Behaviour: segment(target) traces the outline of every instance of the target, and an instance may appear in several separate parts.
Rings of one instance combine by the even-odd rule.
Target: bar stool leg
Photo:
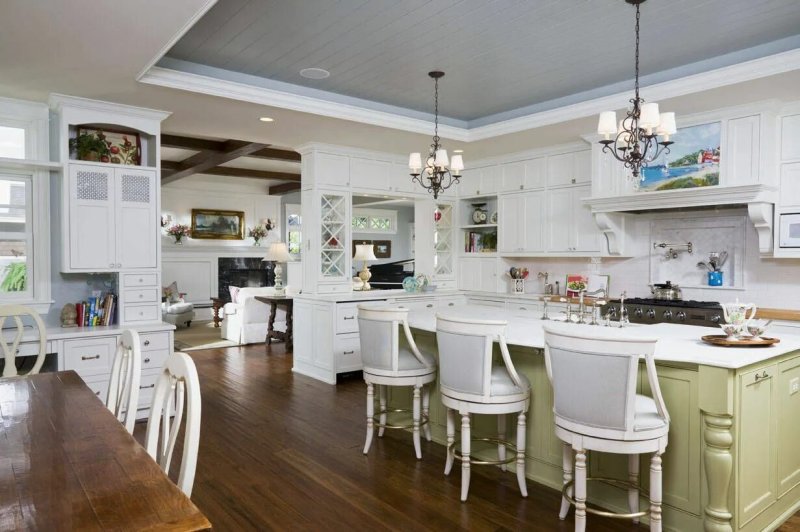
[[[430,386],[423,386],[422,391],[422,409],[423,417],[429,421],[424,425],[424,431],[425,437],[428,442],[432,441],[431,426],[429,416],[430,394]]]
[[[387,385],[379,385],[378,388],[379,393],[380,417],[380,424],[378,432],[378,437],[383,437],[385,429],[384,425],[387,423],[387,415],[386,411],[387,407]]]
[[[412,408],[413,416],[413,442],[417,459],[422,459],[421,451],[420,430],[421,395],[421,386],[418,385],[413,388],[413,404]]]
[[[363,453],[367,454],[370,448],[372,442],[374,431],[374,385],[371,383],[367,383],[367,415],[366,413],[367,427],[366,440]]]
[[[525,454],[526,444],[526,414],[522,412],[518,415],[517,434],[517,452],[516,459],[517,477],[522,497],[528,497],[525,472],[526,468]]]
[[[628,455],[628,472],[629,482],[639,487],[639,455]],[[628,491],[628,499],[630,512],[635,513],[639,512],[639,493],[638,489],[630,488]],[[639,523],[639,518],[634,518],[633,523]]]
[[[662,460],[660,452],[657,452],[652,455],[650,470],[650,531],[661,532],[662,528],[662,511],[661,507],[662,499]]]
[[[586,452],[582,449],[577,449],[575,459],[575,481],[574,488],[576,505],[575,516],[575,532],[585,532],[586,528],[586,495],[587,485]]]
[[[573,454],[573,450],[570,444],[564,442],[562,452],[563,485],[568,484],[573,478],[574,463]],[[559,514],[559,518],[564,521],[570,509],[570,503],[566,498],[562,497],[561,508]],[[569,496],[573,496],[574,489],[570,488],[567,492]]]
[[[453,446],[455,439],[455,411],[449,408],[446,408],[446,423],[447,445],[447,452],[446,463],[444,473],[445,475],[449,475],[453,465],[454,459],[454,451]]]
[[[506,414],[501,414],[497,416],[497,424],[498,440],[505,441],[506,437]],[[498,458],[501,462],[506,459],[506,446],[502,443],[498,443],[497,450],[498,448]],[[500,469],[504,471],[507,469],[506,464],[500,464]]]
[[[461,495],[461,501],[465,502],[467,499],[470,481],[470,461],[471,445],[470,422],[470,418],[469,414],[465,412],[461,412],[462,418],[461,444],[462,464]]]

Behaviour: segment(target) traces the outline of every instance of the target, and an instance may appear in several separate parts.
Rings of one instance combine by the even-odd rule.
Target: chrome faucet
[[[586,323],[585,319],[586,307],[584,299],[586,295],[595,295],[602,294],[603,299],[607,297],[607,290],[602,287],[598,289],[591,292],[587,292],[585,288],[579,291],[579,309],[578,324],[584,324]],[[593,324],[597,324],[596,323],[593,315],[592,320]]]
[[[626,326],[626,325],[630,323],[627,310],[624,305],[627,295],[624,291],[620,296],[620,308],[619,323],[619,327],[622,328]]]

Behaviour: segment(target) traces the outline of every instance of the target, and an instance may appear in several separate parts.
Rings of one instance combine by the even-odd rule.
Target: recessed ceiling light
[[[260,117],[259,120],[263,122],[273,122],[274,120],[273,118],[269,117]]]
[[[300,71],[300,75],[305,78],[318,80],[327,78],[330,76],[330,72],[324,69],[320,68],[305,68]]]
[[[465,151],[462,149],[455,149],[457,150],[453,150],[453,153],[459,154],[457,153],[462,153]]]

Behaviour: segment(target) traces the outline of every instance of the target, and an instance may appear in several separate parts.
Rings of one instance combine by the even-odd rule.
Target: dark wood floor
[[[291,373],[291,355],[284,352],[283,343],[191,352],[199,373],[203,401],[201,439],[193,500],[217,530],[455,530],[492,530],[565,531],[574,529],[572,519],[562,522],[557,519],[560,498],[558,492],[529,481],[529,498],[521,499],[514,475],[501,473],[495,467],[474,467],[468,503],[459,503],[460,473],[456,467],[450,477],[443,476],[444,447],[423,441],[423,460],[415,460],[409,434],[390,430],[385,437],[374,442],[369,456],[363,456],[365,387],[362,380],[354,379],[332,386]],[[590,516],[590,531],[640,530],[629,522]],[[796,525],[783,527],[782,532],[800,531],[800,519]]]

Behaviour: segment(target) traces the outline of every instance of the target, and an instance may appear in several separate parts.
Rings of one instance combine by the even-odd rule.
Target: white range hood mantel
[[[607,197],[593,197],[585,199],[584,203],[590,206],[598,224],[609,239],[609,244],[617,237],[613,233],[617,230],[624,230],[624,225],[620,223],[624,213],[637,213],[658,210],[708,207],[709,208],[742,205],[747,206],[749,216],[758,234],[760,254],[770,254],[773,249],[774,206],[778,192],[775,187],[761,184],[735,186],[721,186],[663,191],[643,192],[621,196]]]

